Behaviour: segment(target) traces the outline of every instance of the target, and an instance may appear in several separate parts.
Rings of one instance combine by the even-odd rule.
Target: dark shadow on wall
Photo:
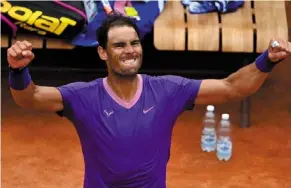
[[[175,74],[193,77],[224,77],[229,74],[240,68],[245,57],[250,57],[246,54],[223,53],[217,52],[204,52],[164,51],[157,51],[153,45],[153,34],[149,33],[143,41],[144,55],[143,63],[141,71],[142,73],[157,74]],[[106,68],[105,63],[101,61],[97,53],[96,48],[79,48],[81,47],[70,50],[58,50],[34,49],[35,59],[30,66],[31,70],[60,72],[63,71],[81,71],[89,73],[97,73],[106,74]],[[6,49],[1,49],[2,56],[1,57],[1,65],[3,71],[7,70]]]
[[[196,78],[213,78],[224,77],[228,75],[242,67],[244,62],[247,63],[251,63],[258,54],[251,54],[253,55],[246,54],[211,52],[188,52],[159,51],[154,48],[153,43],[153,33],[149,33],[143,41],[144,55],[143,65],[141,71],[143,73],[153,74],[157,75],[162,74],[173,74]],[[100,60],[97,53],[96,48],[76,48],[72,50],[46,50],[44,49],[34,50],[36,57],[34,61],[30,66],[32,71],[36,74],[41,74],[47,72],[51,72],[55,74],[61,73],[70,75],[70,71],[85,75],[91,74],[101,76],[106,76],[106,68],[105,63]],[[3,72],[7,71],[6,49],[1,49],[1,66]],[[289,31],[291,31],[291,0],[286,5],[287,18],[289,27]],[[291,32],[289,32],[289,37],[291,40]]]

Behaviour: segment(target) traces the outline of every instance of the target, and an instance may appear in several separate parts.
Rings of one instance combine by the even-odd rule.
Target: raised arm
[[[268,49],[262,54],[257,58],[255,62],[240,69],[236,72],[224,79],[207,79],[202,81],[200,89],[197,97],[195,101],[196,104],[217,104],[226,102],[234,100],[239,100],[252,94],[256,92],[262,85],[266,78],[267,78],[268,74],[277,63],[275,63],[284,59],[291,54],[291,43],[280,39],[276,40],[271,40]]]
[[[34,55],[32,51],[32,44],[27,41],[18,41],[10,47],[7,51],[7,55],[8,63],[10,68],[9,73],[9,80],[10,90],[14,100],[18,105],[24,108],[33,109],[43,111],[55,112],[63,109],[62,97],[60,92],[57,88],[53,87],[48,87],[35,85],[32,80],[27,67],[32,60],[34,59]]]

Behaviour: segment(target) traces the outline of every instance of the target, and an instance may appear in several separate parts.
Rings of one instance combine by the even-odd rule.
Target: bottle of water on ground
[[[204,123],[204,127],[202,132],[201,141],[201,145],[202,151],[211,152],[211,151],[215,151],[216,147],[216,126],[215,115],[214,111],[215,109],[213,105],[208,105],[207,108],[203,123]]]
[[[224,160],[227,161],[231,158],[232,154],[232,149],[233,143],[232,145],[231,130],[231,124],[229,118],[229,114],[222,114],[222,116],[221,120],[219,124],[217,135],[217,142],[216,153],[217,157],[220,161]]]

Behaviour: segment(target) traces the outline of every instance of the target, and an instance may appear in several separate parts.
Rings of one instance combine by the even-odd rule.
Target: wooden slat
[[[9,37],[6,35],[2,35],[1,38],[1,47],[5,47],[4,48],[8,47],[9,43]]]
[[[244,7],[239,8],[239,9],[234,12],[231,13],[221,14],[222,37],[222,51],[225,52],[253,52],[254,50],[253,43],[254,45],[254,36],[253,38],[254,31],[252,17],[252,13],[251,2],[249,1],[245,1]]]
[[[70,44],[65,42],[64,40],[58,39],[47,39],[46,47],[49,49],[65,49],[70,50],[68,49],[72,49],[76,46],[70,45]]]
[[[254,4],[256,22],[257,34],[257,47],[256,52],[261,53],[266,50],[269,44],[270,39],[274,38],[275,37],[279,37],[283,39],[288,40],[288,29],[286,13],[285,5],[285,1],[255,1]]]
[[[184,9],[180,1],[167,1],[165,7],[163,11],[155,21],[154,26],[154,44],[157,49],[162,50],[185,50],[185,30],[184,13]]]
[[[21,41],[25,40],[31,43],[33,48],[36,49],[41,49],[43,46],[43,40],[42,38],[38,36],[35,36],[29,35],[20,34],[16,36],[17,37],[12,39],[12,44],[14,44],[17,40]]]
[[[22,35],[17,35],[17,37],[12,39],[12,44],[17,40],[21,40],[19,41],[25,40],[30,41],[28,42],[32,43],[34,49],[39,49],[43,48],[43,44],[45,39],[38,36],[27,35],[21,34]],[[49,49],[73,49],[74,47],[75,46],[71,45],[60,39],[47,39],[46,43],[46,47]]]
[[[188,38],[188,50],[203,51],[218,51],[219,49],[219,23],[218,14],[214,12],[213,13],[201,14],[191,14],[187,9],[187,16]]]

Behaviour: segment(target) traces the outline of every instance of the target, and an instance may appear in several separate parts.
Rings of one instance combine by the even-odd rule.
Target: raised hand
[[[16,41],[7,51],[7,56],[8,64],[13,68],[21,68],[25,67],[34,59],[34,55],[32,51],[32,44],[27,41]]]
[[[270,60],[270,61],[275,62],[279,61],[286,58],[291,55],[291,43],[289,42],[278,38],[271,40],[268,49],[268,56]]]

